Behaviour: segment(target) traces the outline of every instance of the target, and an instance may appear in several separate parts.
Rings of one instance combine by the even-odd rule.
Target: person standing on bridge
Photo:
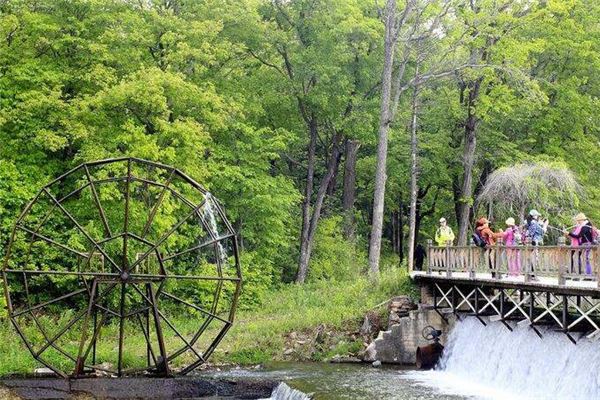
[[[526,232],[527,241],[534,247],[530,261],[531,265],[531,274],[530,278],[533,280],[537,280],[535,273],[536,266],[539,262],[539,250],[536,248],[543,245],[543,238],[546,232],[549,223],[548,219],[541,219],[541,215],[536,209],[531,209],[527,217]]]
[[[513,248],[521,244],[521,234],[518,226],[515,225],[515,219],[511,217],[505,221],[507,228],[503,235],[503,239],[506,247],[507,247],[506,252],[509,272],[509,276],[518,276],[521,269],[520,250]]]
[[[543,245],[543,239],[548,227],[549,222],[548,219],[541,219],[541,214],[537,210],[533,209],[529,213],[527,219],[526,230],[526,234],[530,244],[533,246],[539,246]]]
[[[453,241],[454,241],[455,237],[454,233],[451,227],[447,225],[447,220],[443,217],[439,221],[440,225],[435,233],[435,240],[438,246],[452,245]]]
[[[492,278],[496,277],[496,272],[494,267],[495,261],[495,257],[493,247],[496,243],[496,239],[504,237],[504,233],[501,229],[499,232],[495,233],[490,228],[488,219],[484,217],[480,217],[476,223],[476,233],[486,244],[486,248],[485,252]]]
[[[581,250],[578,252],[579,264],[579,274],[581,274],[581,256],[583,252],[585,252],[586,268],[586,274],[591,275],[592,271],[591,261],[590,259],[591,251],[590,247],[594,244],[594,238],[593,227],[587,218],[584,213],[579,213],[575,218],[577,224],[572,232],[565,232],[568,236],[572,238],[572,245],[575,244],[580,247],[585,247],[585,250]]]

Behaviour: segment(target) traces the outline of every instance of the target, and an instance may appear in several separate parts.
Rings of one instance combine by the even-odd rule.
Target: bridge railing
[[[591,280],[600,283],[600,246],[596,245],[574,247],[563,244],[547,246],[506,246],[501,243],[483,248],[474,245],[464,246],[434,246],[429,240],[427,251],[427,274],[435,273],[444,274],[448,277],[458,273],[467,275],[472,278],[485,276],[500,279],[506,275],[523,276],[525,283],[540,277],[556,278],[559,285],[565,285],[567,280]]]

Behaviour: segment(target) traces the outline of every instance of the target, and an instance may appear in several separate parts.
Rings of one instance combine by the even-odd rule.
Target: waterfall
[[[215,238],[219,238],[218,227],[214,211],[213,205],[215,200],[210,192],[207,192],[204,196],[205,200],[205,204],[203,208],[203,213],[202,218],[205,222],[210,232]],[[222,265],[223,265],[227,257],[225,250],[221,242],[217,242],[218,256]]]
[[[511,332],[500,322],[490,323],[486,327],[473,317],[457,323],[450,335],[443,355],[435,371],[414,372],[412,378],[426,385],[434,387],[443,392],[480,398],[510,399],[552,399],[587,400],[600,398],[600,342],[584,339],[579,340],[575,346],[563,333],[545,330],[541,340],[530,327],[517,327]]]
[[[273,391],[271,397],[263,400],[310,400],[310,397],[304,393],[298,390],[292,388],[282,381]]]

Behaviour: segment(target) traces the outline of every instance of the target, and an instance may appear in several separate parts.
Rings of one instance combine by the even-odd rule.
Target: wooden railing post
[[[502,261],[503,239],[502,238],[498,238],[498,239],[495,246],[494,265],[495,279],[498,280],[502,278],[502,276],[500,270],[501,265]]]
[[[433,257],[433,242],[430,238],[427,241],[427,274],[431,276],[431,271],[432,263],[434,262]]]
[[[566,246],[566,238],[562,236],[558,238],[559,252],[559,257],[556,258],[559,264],[558,273],[558,285],[565,285],[566,281],[566,276],[565,278],[567,263],[568,258],[569,260],[569,251]]]
[[[446,274],[447,277],[451,277],[452,275],[451,263],[450,246],[450,241],[446,242],[445,251]]]
[[[526,240],[524,248],[524,259],[525,263],[524,274],[524,282],[530,282],[531,271],[532,267],[532,254],[529,253],[529,244]]]
[[[467,267],[469,278],[474,279],[475,277],[475,260],[473,254],[473,246],[472,240],[468,247],[467,252]]]

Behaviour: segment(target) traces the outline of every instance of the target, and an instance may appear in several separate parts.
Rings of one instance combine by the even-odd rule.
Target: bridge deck
[[[414,271],[409,274],[414,281],[425,283],[446,283],[475,285],[502,288],[515,288],[533,291],[546,291],[563,294],[580,295],[600,296],[600,291],[598,284],[595,280],[568,280],[563,284],[559,284],[558,278],[541,276],[535,280],[526,281],[525,276],[504,276],[501,278],[495,278],[488,272],[478,272],[475,277],[471,277],[468,272],[455,272],[449,277],[443,272],[433,272],[430,274],[426,271]]]

